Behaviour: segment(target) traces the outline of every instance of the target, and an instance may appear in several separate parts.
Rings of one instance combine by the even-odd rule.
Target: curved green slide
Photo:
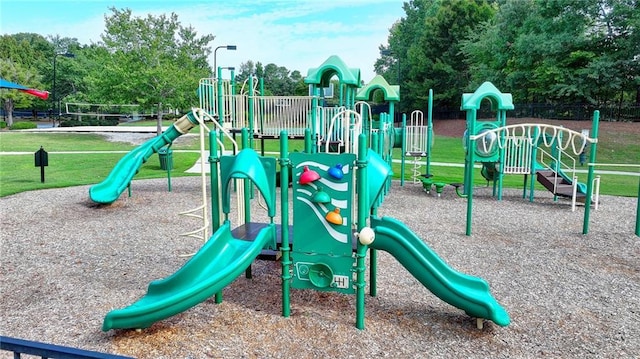
[[[487,282],[480,278],[458,272],[449,266],[412,231],[398,220],[388,217],[372,217],[371,226],[376,233],[375,240],[370,244],[370,248],[387,251],[392,255],[417,279],[428,289],[439,298],[456,307],[463,310],[472,317],[488,319],[501,326],[507,326],[510,322],[509,315],[491,295]]]
[[[260,253],[265,244],[275,240],[276,233],[274,224],[264,227],[254,241],[247,241],[234,238],[231,233],[230,225],[228,222],[217,230],[199,251],[181,268],[169,277],[151,282],[146,295],[128,307],[111,311],[105,317],[102,330],[106,331],[119,328],[126,329],[140,329],[149,327],[155,322],[180,313],[204,301],[228,285],[246,270],[253,261]]]
[[[89,194],[92,201],[103,204],[110,204],[117,200],[122,193],[127,187],[138,172],[141,166],[147,161],[149,157],[168,144],[172,143],[176,138],[187,132],[198,123],[190,111],[160,135],[149,140],[131,151],[121,158],[106,178],[102,182],[90,187]]]

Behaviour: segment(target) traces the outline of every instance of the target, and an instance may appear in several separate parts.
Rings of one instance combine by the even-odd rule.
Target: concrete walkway
[[[157,126],[76,126],[74,127],[42,127],[33,129],[15,130],[15,132],[36,132],[40,133],[47,132],[67,132],[71,133],[76,132],[84,133],[89,132],[108,132],[131,133],[157,133]],[[162,129],[163,132],[168,129],[168,126],[163,126]]]

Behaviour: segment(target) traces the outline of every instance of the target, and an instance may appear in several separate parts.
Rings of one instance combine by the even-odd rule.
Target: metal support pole
[[[587,179],[587,191],[585,199],[585,207],[583,223],[583,234],[587,234],[589,228],[590,214],[593,190],[594,170],[596,159],[597,139],[598,135],[599,117],[599,110],[595,110],[593,115],[592,128],[592,135],[596,142],[593,142],[590,147],[590,156],[588,172]]]

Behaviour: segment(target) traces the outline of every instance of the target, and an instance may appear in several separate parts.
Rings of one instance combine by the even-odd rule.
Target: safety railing
[[[104,353],[63,346],[3,336],[0,336],[0,350],[8,351],[14,353],[14,359],[20,359],[22,354],[36,356],[45,359],[134,359],[131,357]]]

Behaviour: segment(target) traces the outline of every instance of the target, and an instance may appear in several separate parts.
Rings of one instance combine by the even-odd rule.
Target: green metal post
[[[591,204],[593,191],[594,169],[595,164],[596,160],[597,140],[598,136],[599,116],[600,115],[599,110],[595,110],[593,115],[592,128],[592,138],[596,140],[591,144],[590,149],[590,156],[587,180],[587,191],[585,199],[585,209],[583,223],[583,234],[587,234],[589,227]]]
[[[532,148],[531,155],[532,160],[530,165],[530,169],[531,177],[529,191],[529,198],[530,202],[534,202],[535,182],[534,178],[535,174],[535,161],[537,158],[538,143],[534,143]],[[536,126],[534,129],[534,138],[538,138],[540,129]]]
[[[313,151],[313,143],[312,139],[311,130],[309,129],[305,129],[304,134],[304,152],[307,153],[312,153]]]
[[[502,199],[503,191],[503,182],[505,162],[505,154],[506,150],[503,146],[499,148],[499,168],[497,181],[497,196],[499,201],[503,200]],[[498,110],[498,118],[500,123],[500,127],[506,127],[506,110]],[[496,189],[495,190],[496,184],[495,182],[496,180],[494,177],[494,196]],[[504,140],[499,138],[498,138],[498,141]],[[503,134],[503,131],[500,133]]]
[[[217,75],[216,79],[217,81],[216,85],[217,91],[216,95],[217,101],[217,111],[216,115],[219,117],[215,119],[220,123],[224,118],[224,105],[223,107],[224,101],[223,97],[222,74],[222,70],[220,67],[215,71],[217,71]]]
[[[553,155],[554,159],[554,171],[558,174],[560,173],[561,167],[561,156],[562,152],[561,148],[562,140],[562,136],[563,132],[561,130],[554,139]],[[554,194],[554,201],[557,201],[559,197],[557,194]]]
[[[312,99],[311,122],[311,129],[307,129],[314,132],[313,133],[313,137],[314,143],[316,143],[318,134],[316,131],[318,122],[317,114],[319,106],[318,105],[318,97],[314,92],[314,95]],[[314,154],[318,150],[314,148],[312,151],[313,151]],[[305,150],[305,152],[309,153],[313,153],[309,151]],[[306,129],[305,131],[305,142],[306,140]],[[305,143],[305,149],[306,147],[306,141]]]
[[[171,176],[171,168],[170,163],[167,163],[167,172],[168,188],[168,192],[170,192],[172,191]]]
[[[249,109],[248,114],[249,130],[251,134],[255,134],[254,121],[254,116],[255,116],[254,112],[255,108],[254,101],[255,101],[254,96],[255,95],[253,91],[253,78],[251,75],[249,78],[248,101],[248,105]]]
[[[401,149],[402,147],[401,164],[401,173],[400,186],[404,185],[405,174],[406,154],[407,150],[406,145],[406,114],[403,114],[402,119],[402,129],[401,127],[402,135],[402,144]]]
[[[243,180],[244,184],[243,188],[244,190],[244,199],[245,223],[251,223],[251,209],[250,211],[251,201],[250,203],[253,193],[253,183],[249,180]],[[243,127],[241,134],[242,148],[249,148],[249,134],[247,129]]]
[[[211,205],[211,209],[212,231],[215,232],[220,226],[220,212],[219,207],[220,201],[219,184],[219,177],[218,164],[220,160],[218,156],[218,150],[217,131],[211,131],[209,134],[209,143],[210,153],[209,157],[210,169]]]
[[[471,236],[473,199],[473,179],[474,165],[475,161],[474,157],[476,142],[475,138],[471,139],[475,135],[476,109],[467,110],[467,129],[468,133],[467,144],[467,165],[465,168],[465,190],[467,193],[467,209],[466,230],[465,232],[467,236]]]
[[[640,178],[639,176],[638,193],[637,199],[636,216],[636,221],[635,232],[636,236],[640,237]]]
[[[280,137],[280,172],[281,194],[281,245],[280,250],[282,254],[281,264],[282,266],[282,313],[283,317],[290,317],[290,284],[292,277],[290,269],[292,264],[290,252],[289,239],[289,193],[287,189],[289,182],[289,169],[291,165],[288,155],[288,139],[286,131],[282,131]],[[305,132],[305,140],[306,138],[306,130]]]
[[[368,147],[377,153],[381,155],[380,151],[379,146],[380,148],[379,142],[382,142],[379,138],[380,134],[380,131],[372,133],[371,140],[371,145]],[[376,203],[374,205],[377,207],[381,202],[381,201],[380,197],[376,199]],[[374,255],[373,253],[375,250],[372,249],[371,251],[372,259]],[[382,116],[384,114],[381,114],[381,118]]]
[[[358,218],[357,229],[359,233],[365,227],[368,213],[367,182],[367,147],[365,134],[360,134],[358,146],[357,178],[358,198]],[[356,253],[357,258],[356,261],[356,327],[359,329],[364,329],[365,321],[365,268],[366,270],[365,261],[367,247],[358,241]]]
[[[369,274],[370,294],[372,296],[376,296],[377,294],[377,250],[370,248],[369,252],[370,256],[370,267]],[[373,132],[371,135],[371,139],[370,150],[375,150],[378,146],[379,138],[378,136],[380,132]],[[377,198],[375,203],[369,203],[375,199],[368,199],[369,207],[372,207],[371,212],[372,215],[377,215],[377,211],[378,207],[381,202],[381,198]]]
[[[235,100],[236,91],[236,87],[235,74],[234,70],[231,70],[230,74],[231,78],[231,91],[230,98],[231,123],[232,128],[242,127],[246,127],[244,126],[238,126],[236,122],[237,122],[236,114],[237,112]]]
[[[210,153],[209,160],[210,164],[211,190],[211,203],[212,229],[214,233],[220,226],[220,214],[219,207],[220,201],[219,184],[219,177],[218,164],[220,160],[218,154],[217,131],[211,131],[209,134],[209,143]],[[223,299],[222,295],[222,291],[215,294],[215,304],[221,304]]]
[[[432,119],[433,97],[433,91],[431,88],[429,91],[428,109],[427,136],[427,143],[425,147],[427,149],[426,160],[426,174],[431,174],[430,166],[431,158],[431,148],[433,140],[433,126]]]

